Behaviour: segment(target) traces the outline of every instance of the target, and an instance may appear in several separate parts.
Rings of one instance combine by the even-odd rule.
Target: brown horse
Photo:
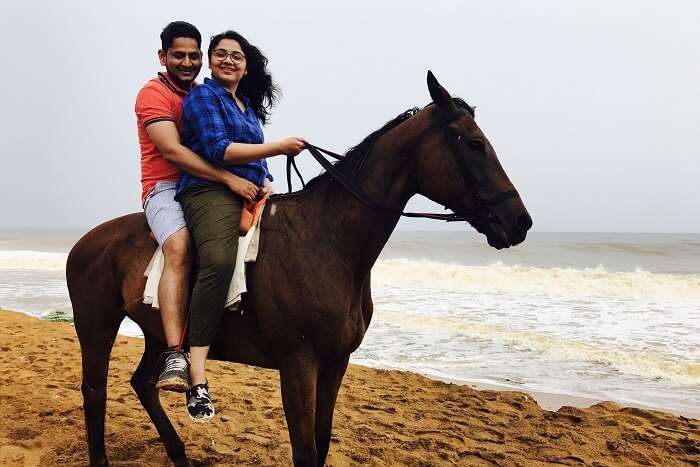
[[[249,291],[244,303],[246,313],[225,313],[210,358],[279,369],[283,404],[296,466],[323,466],[328,452],[336,397],[351,354],[359,346],[370,323],[373,309],[370,291],[370,270],[399,220],[399,212],[417,192],[463,216],[488,239],[489,245],[501,249],[523,242],[532,221],[484,135],[474,121],[472,109],[459,99],[453,99],[429,72],[428,85],[434,104],[405,112],[368,137],[335,166],[366,197],[393,211],[368,208],[326,173],[318,177],[300,192],[272,197],[263,215],[258,260],[248,269]],[[145,283],[143,273],[155,249],[144,215],[137,213],[111,220],[90,231],[73,248],[67,261],[67,278],[82,355],[84,409],[91,466],[107,465],[104,441],[104,424],[109,354],[121,321],[127,315],[142,328],[145,339],[145,352],[130,382],[159,433],[171,460],[178,466],[189,465],[184,446],[160,404],[157,391],[151,379],[159,355],[165,346],[159,315],[141,302]]]

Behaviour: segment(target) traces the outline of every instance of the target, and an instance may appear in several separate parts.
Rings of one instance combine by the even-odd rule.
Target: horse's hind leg
[[[81,386],[84,402],[84,414],[88,441],[90,466],[108,466],[104,442],[104,429],[107,379],[110,353],[124,313],[116,309],[103,309],[79,303],[73,299],[74,319],[75,327],[81,346],[83,377]]]
[[[161,353],[165,349],[165,345],[145,332],[145,350],[139,365],[131,379],[131,384],[143,406],[154,424],[164,444],[169,457],[177,467],[185,467],[190,465],[189,461],[186,456],[184,444],[178,435],[161,405],[158,395],[158,391],[153,380],[153,373]]]
[[[348,355],[329,366],[321,369],[317,384],[316,401],[315,440],[318,454],[318,466],[324,466],[329,449],[332,430],[332,422],[337,395],[343,378],[347,368],[349,357]]]

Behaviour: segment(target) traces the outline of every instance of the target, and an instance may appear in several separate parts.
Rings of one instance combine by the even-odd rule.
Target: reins
[[[418,212],[407,212],[385,207],[369,199],[360,193],[352,183],[330,162],[322,155],[324,154],[339,161],[344,159],[344,156],[306,142],[305,147],[319,164],[347,191],[368,208],[389,213],[412,218],[423,218],[441,220],[448,222],[471,221],[475,219],[476,215],[466,216],[453,213],[449,214]],[[469,180],[475,191],[475,197],[478,203],[475,213],[479,207],[494,205],[519,195],[516,190],[505,191],[489,198],[484,198],[480,195],[478,182],[468,169],[466,162],[462,158],[458,157],[455,145],[447,134],[451,152],[456,160],[465,181]],[[304,188],[306,185],[296,164],[294,156],[287,156],[287,162],[286,169],[288,192],[292,192],[291,168],[293,168]],[[446,125],[464,115],[466,111],[462,109],[458,109],[439,122],[445,124],[445,131],[447,131]]]
[[[376,210],[411,218],[426,218],[450,222],[459,221],[467,221],[471,218],[454,214],[431,213],[417,212],[408,212],[397,210],[380,205],[369,199],[358,191],[333,164],[326,159],[322,154],[323,153],[337,160],[342,160],[343,156],[306,142],[305,147],[324,169],[344,188],[366,207]],[[293,157],[288,156],[287,163],[288,189],[291,193],[291,173],[290,166],[294,168],[304,187],[305,185]]]

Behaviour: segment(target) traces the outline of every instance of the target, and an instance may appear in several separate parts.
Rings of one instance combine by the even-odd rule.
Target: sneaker
[[[158,378],[156,388],[176,392],[186,392],[189,386],[188,382],[189,370],[189,363],[184,352],[172,349],[168,349],[161,356],[164,360],[164,368]]]
[[[212,400],[208,391],[208,382],[201,384],[195,385],[188,389],[186,394],[187,398],[187,410],[191,419],[196,422],[208,422],[213,417],[215,412]]]

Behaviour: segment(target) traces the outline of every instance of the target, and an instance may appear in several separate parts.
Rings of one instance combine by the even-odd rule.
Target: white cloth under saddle
[[[253,225],[245,236],[239,237],[239,242],[235,270],[227,294],[225,304],[226,309],[237,310],[240,306],[241,298],[243,293],[247,292],[246,283],[246,278],[245,263],[256,261],[258,252],[259,236],[260,229],[258,220],[257,225]],[[144,274],[147,278],[144,294],[143,303],[151,305],[154,309],[159,309],[158,290],[159,281],[162,273],[164,261],[164,255],[161,248],[158,246]]]

